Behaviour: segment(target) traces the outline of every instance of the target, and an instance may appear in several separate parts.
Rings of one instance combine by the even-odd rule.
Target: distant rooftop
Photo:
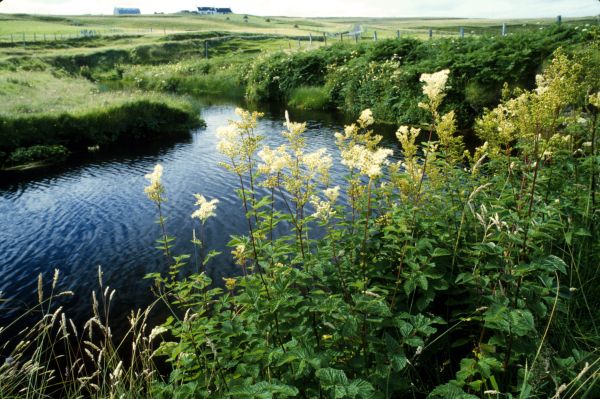
[[[141,14],[140,9],[138,8],[125,8],[115,7],[114,10],[114,15],[137,15]]]
[[[197,7],[199,13],[202,14],[206,15],[223,14],[231,14],[233,13],[231,8],[226,8],[206,7]]]

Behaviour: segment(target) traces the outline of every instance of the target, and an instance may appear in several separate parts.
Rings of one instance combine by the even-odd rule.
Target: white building
[[[205,7],[197,7],[198,11],[198,14],[205,15],[227,14],[231,14],[233,13],[231,9],[232,8],[225,8]]]

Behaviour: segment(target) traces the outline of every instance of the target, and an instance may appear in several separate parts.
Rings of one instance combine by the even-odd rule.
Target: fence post
[[[301,48],[301,41],[299,37],[298,42],[298,48]]]
[[[397,30],[396,34],[397,32],[397,39],[400,39],[401,35],[400,30]]]
[[[309,33],[309,44],[312,48],[312,33]]]
[[[506,23],[503,23],[502,26],[502,36],[506,36],[507,32],[507,27]]]
[[[464,27],[460,27],[459,33],[461,38],[464,38]]]
[[[323,33],[324,45],[327,45],[327,36],[325,32]]]
[[[378,39],[377,35],[377,33],[375,30],[374,33],[373,38],[376,43]]]
[[[556,21],[558,25],[561,25],[562,21],[562,16],[560,15],[558,15]]]
[[[433,30],[430,28],[428,33],[429,37],[429,39],[432,39],[433,34]]]

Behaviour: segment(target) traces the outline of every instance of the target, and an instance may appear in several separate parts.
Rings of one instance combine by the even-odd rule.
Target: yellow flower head
[[[223,279],[225,282],[225,286],[229,291],[233,291],[235,289],[237,281],[235,278],[223,278]]]

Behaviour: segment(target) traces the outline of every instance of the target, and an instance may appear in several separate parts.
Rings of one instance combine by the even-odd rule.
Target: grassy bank
[[[2,160],[11,165],[26,160],[24,148],[41,145],[48,146],[59,145],[73,152],[85,151],[88,147],[105,146],[116,143],[143,141],[180,136],[187,133],[189,129],[200,124],[199,111],[191,102],[179,98],[140,92],[99,92],[97,86],[86,80],[43,72],[21,72],[0,72],[0,149]]]

